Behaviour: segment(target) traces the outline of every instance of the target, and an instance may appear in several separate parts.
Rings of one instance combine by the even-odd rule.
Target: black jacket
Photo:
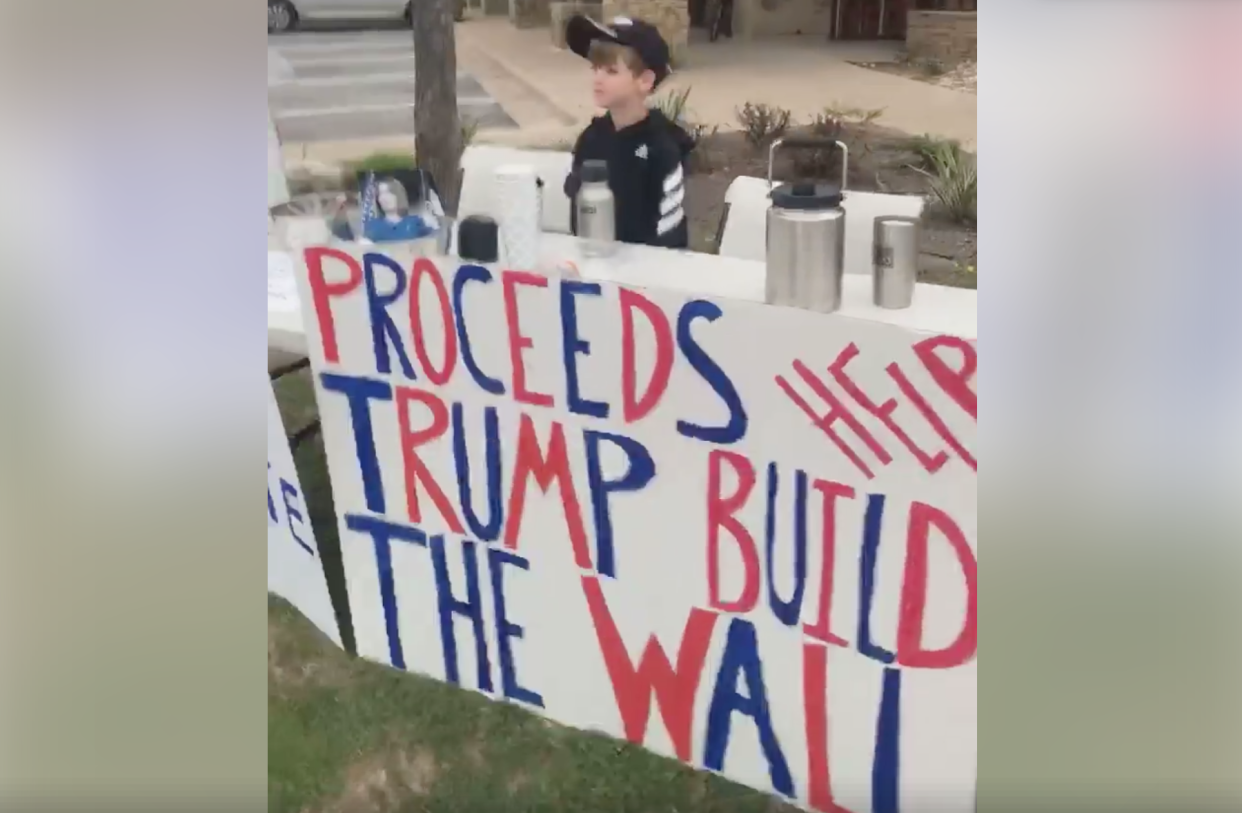
[[[651,110],[646,119],[617,131],[609,114],[593,119],[579,137],[573,150],[573,169],[565,183],[565,192],[573,201],[580,186],[579,172],[585,160],[604,160],[608,163],[609,185],[615,198],[616,236],[618,241],[674,248],[686,248],[689,244],[688,228],[684,205],[687,158],[695,144],[688,133],[657,110]],[[573,231],[577,234],[576,207],[571,207]]]

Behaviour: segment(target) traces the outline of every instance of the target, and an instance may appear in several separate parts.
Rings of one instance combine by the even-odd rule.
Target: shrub
[[[852,160],[863,157],[872,150],[868,140],[870,126],[884,113],[883,108],[870,110],[833,104],[827,107],[813,118],[807,130],[811,136],[845,143]],[[833,148],[799,150],[793,154],[793,166],[800,177],[838,180],[840,175],[840,150]]]
[[[914,166],[930,170],[934,165],[934,158],[947,144],[950,149],[960,149],[960,142],[953,140],[948,140],[927,134],[913,137],[906,143],[906,149],[915,155],[916,160]]]
[[[463,120],[461,126],[461,130],[463,147],[467,147],[471,145],[477,134],[479,128],[478,121],[474,119]]]
[[[755,147],[762,147],[785,134],[790,126],[792,115],[790,110],[761,103],[747,102],[735,112],[749,143]]]
[[[681,91],[671,90],[653,98],[650,103],[652,108],[659,110],[671,121],[682,124],[688,112],[687,102],[692,88],[688,87]]]
[[[703,173],[711,171],[713,164],[711,153],[704,146],[705,141],[718,133],[720,126],[697,123],[684,122],[683,126],[695,144],[695,148],[691,153],[689,159],[689,168],[692,173]]]
[[[935,201],[953,221],[966,224],[974,224],[977,220],[977,166],[975,158],[955,143],[943,140],[928,156],[929,168],[913,166],[915,170],[928,177],[930,192]]]

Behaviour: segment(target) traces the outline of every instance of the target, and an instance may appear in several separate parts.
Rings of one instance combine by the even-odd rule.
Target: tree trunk
[[[464,147],[462,129],[457,106],[456,80],[457,66],[453,17],[456,0],[415,0],[412,5],[412,21],[415,56],[415,104],[414,109],[415,153],[418,166],[431,173],[440,191],[444,207],[448,213],[455,213],[458,198],[460,158]]]

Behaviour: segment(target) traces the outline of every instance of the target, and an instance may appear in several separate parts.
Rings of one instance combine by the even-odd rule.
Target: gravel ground
[[[936,84],[953,89],[963,91],[977,95],[977,62],[968,62],[960,65],[946,73],[931,80]]]

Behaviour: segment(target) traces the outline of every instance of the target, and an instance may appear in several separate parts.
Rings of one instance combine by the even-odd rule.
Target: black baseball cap
[[[588,57],[591,43],[597,41],[610,42],[633,49],[648,69],[652,70],[657,85],[670,74],[670,55],[668,46],[656,27],[642,20],[625,17],[617,17],[607,24],[601,24],[584,15],[574,15],[568,21],[566,27],[566,42],[571,51],[584,58]]]

